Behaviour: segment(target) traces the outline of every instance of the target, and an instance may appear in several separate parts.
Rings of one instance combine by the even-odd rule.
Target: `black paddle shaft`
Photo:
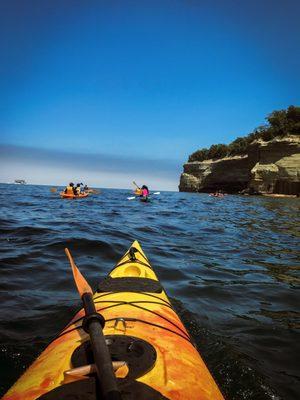
[[[85,293],[82,297],[83,304],[85,312],[85,317],[86,321],[85,326],[90,336],[90,340],[98,375],[101,392],[105,400],[121,400],[121,395],[118,389],[114,372],[113,370],[111,357],[104,337],[101,322],[101,317],[97,313],[91,293]]]

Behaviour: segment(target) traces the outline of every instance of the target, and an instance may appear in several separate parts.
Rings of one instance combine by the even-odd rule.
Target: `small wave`
[[[37,235],[49,234],[53,232],[53,230],[47,227],[47,228],[38,227],[30,226],[20,226],[22,227],[13,228],[8,231],[6,231],[6,233],[10,233],[21,236],[21,237],[25,237]]]
[[[101,255],[101,257],[110,259],[117,256],[117,253],[114,247],[109,242],[98,240],[94,240],[78,237],[76,238],[67,238],[64,240],[56,241],[49,243],[45,246],[45,250],[51,251],[55,250],[59,250],[63,253],[65,248],[67,247],[75,252],[79,252],[81,254],[91,255],[94,254]]]

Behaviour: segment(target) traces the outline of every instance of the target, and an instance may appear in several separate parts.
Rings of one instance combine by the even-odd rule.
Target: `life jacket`
[[[80,187],[76,187],[75,190],[76,190],[76,194],[79,195],[81,192],[81,188]]]
[[[68,195],[74,194],[73,189],[73,187],[71,186],[67,186],[66,189],[66,194],[70,194]]]
[[[149,191],[147,189],[143,189],[141,190],[141,194],[143,197],[147,197],[149,195]]]

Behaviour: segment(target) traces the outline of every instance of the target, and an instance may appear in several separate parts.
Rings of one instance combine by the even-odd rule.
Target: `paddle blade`
[[[159,193],[161,192],[155,192],[152,194],[157,195],[161,194]]]
[[[133,197],[129,197],[126,199],[131,200],[132,200],[136,198],[135,196],[131,196]]]
[[[86,293],[90,293],[93,294],[93,292],[91,288],[88,283],[79,270],[74,261],[71,254],[67,248],[65,248],[65,252],[71,265],[74,279],[79,293],[81,297]]]

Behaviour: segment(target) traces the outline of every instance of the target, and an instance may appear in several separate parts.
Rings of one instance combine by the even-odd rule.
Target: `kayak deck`
[[[152,399],[221,400],[223,397],[206,366],[193,344],[187,331],[178,317],[139,243],[135,241],[108,276],[101,281],[93,298],[96,308],[105,318],[104,334],[107,339],[113,361],[124,361],[128,364],[117,369],[115,373],[124,399]],[[77,366],[83,366],[91,362],[88,358],[89,337],[82,327],[84,311],[80,310],[66,327],[50,344],[2,399],[5,400],[30,400],[35,399],[48,400],[66,397],[66,393],[93,393],[86,399],[96,399],[96,381],[95,377],[71,376],[65,372]]]

